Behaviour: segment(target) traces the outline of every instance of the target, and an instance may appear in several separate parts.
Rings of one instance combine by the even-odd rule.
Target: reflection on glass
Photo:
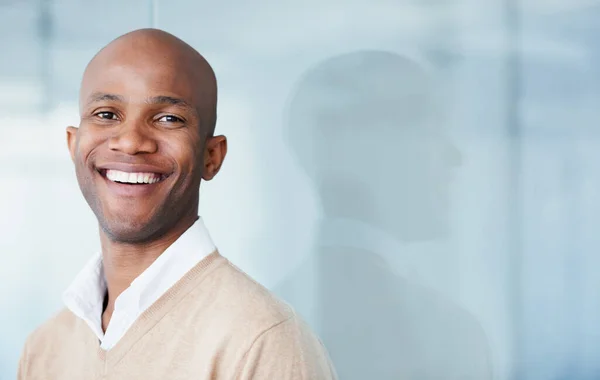
[[[383,236],[403,242],[410,242],[445,238],[449,230],[449,182],[453,169],[461,163],[460,153],[444,135],[443,121],[439,119],[435,83],[422,65],[406,57],[383,51],[357,51],[329,59],[312,68],[300,80],[290,101],[287,128],[287,140],[316,187],[325,213],[315,243],[315,257],[281,285],[278,291],[292,303],[301,306],[294,298],[292,289],[308,289],[316,282],[316,302],[301,310],[319,330],[342,379],[469,379],[478,380],[491,378],[488,341],[477,320],[468,312],[436,292],[395,274],[384,259],[404,252],[382,252],[378,250],[398,249],[398,245],[380,243]]]

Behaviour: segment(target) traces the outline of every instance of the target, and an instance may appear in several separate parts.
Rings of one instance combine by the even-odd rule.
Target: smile
[[[158,173],[144,172],[127,172],[111,169],[101,170],[100,173],[107,179],[112,182],[124,184],[131,184],[136,185],[140,184],[145,185],[150,184],[154,184],[159,182],[166,178],[166,176]]]

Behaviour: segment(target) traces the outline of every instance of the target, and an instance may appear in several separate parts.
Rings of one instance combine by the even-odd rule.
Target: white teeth
[[[161,180],[161,175],[156,173],[134,173],[124,172],[116,170],[106,170],[106,176],[110,181],[124,183],[133,183],[131,184],[139,183],[152,184],[157,182]]]

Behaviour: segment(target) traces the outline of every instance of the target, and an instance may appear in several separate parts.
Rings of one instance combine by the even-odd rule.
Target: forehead
[[[132,102],[140,102],[149,97],[158,96],[172,96],[183,99],[194,106],[198,105],[199,100],[197,95],[198,81],[192,65],[187,62],[175,53],[166,51],[162,54],[134,54],[120,53],[118,51],[113,54],[107,54],[95,58],[87,68],[82,81],[80,96],[80,104],[85,104],[89,98],[100,92],[118,95]]]

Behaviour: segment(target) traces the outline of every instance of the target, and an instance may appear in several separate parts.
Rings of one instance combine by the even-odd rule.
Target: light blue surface
[[[85,64],[99,48],[122,33],[154,23],[190,43],[212,63],[219,79],[220,95],[218,131],[229,137],[229,155],[219,177],[202,187],[202,215],[223,254],[296,307],[322,336],[344,380],[362,379],[368,370],[385,380],[402,373],[424,380],[465,370],[475,380],[487,377],[495,379],[583,380],[600,377],[600,267],[599,136],[598,128],[600,3],[593,0],[524,0],[512,9],[510,2],[470,0],[434,1],[374,0],[349,1],[321,0],[204,3],[186,0],[93,2],[69,0],[0,1],[0,194],[0,279],[0,379],[13,379],[25,336],[61,307],[61,293],[98,245],[95,219],[80,195],[66,148],[64,127],[78,124],[77,89]]]

